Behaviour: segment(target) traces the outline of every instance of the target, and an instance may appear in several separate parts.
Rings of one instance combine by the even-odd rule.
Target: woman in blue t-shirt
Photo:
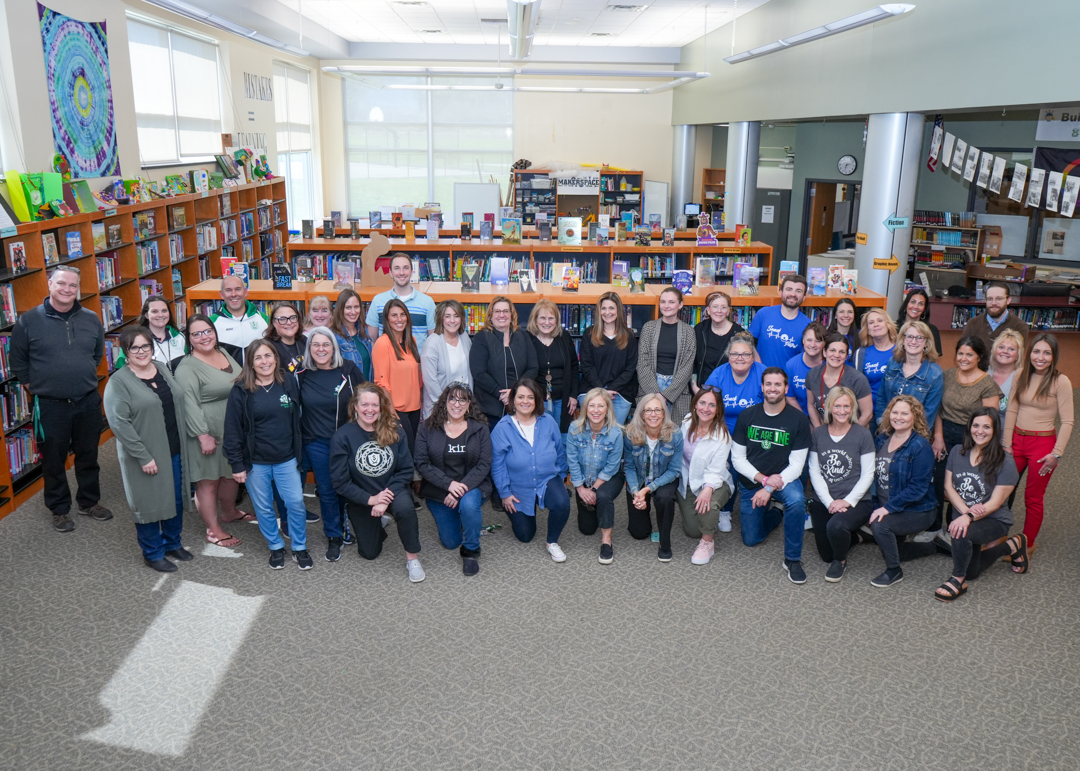
[[[872,308],[863,315],[859,335],[860,345],[853,355],[853,367],[867,378],[875,399],[886,368],[893,356],[897,337],[897,328],[891,318],[880,308]],[[869,427],[873,434],[876,430],[876,422],[872,415]]]
[[[810,323],[803,332],[802,341],[803,352],[790,358],[784,368],[788,376],[788,384],[787,401],[790,405],[799,409],[805,414],[807,410],[806,383],[806,375],[813,368],[822,363],[825,337],[827,333],[823,325],[816,321]]]

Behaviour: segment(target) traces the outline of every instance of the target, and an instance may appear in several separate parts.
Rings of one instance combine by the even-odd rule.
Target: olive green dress
[[[185,439],[187,444],[185,458],[188,462],[187,475],[191,482],[233,477],[230,465],[223,456],[221,442],[223,438],[226,408],[229,394],[242,369],[229,354],[222,351],[231,368],[231,372],[225,372],[204,363],[191,354],[186,355],[177,367],[175,377],[181,386],[190,396],[185,417],[186,426]],[[217,450],[211,455],[203,455],[198,438],[201,434],[209,434],[218,441]]]

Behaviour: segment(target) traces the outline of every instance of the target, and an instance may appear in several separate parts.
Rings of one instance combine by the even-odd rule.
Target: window
[[[314,219],[311,108],[311,96],[308,71],[282,63],[275,62],[273,67],[275,116],[277,125],[277,172],[285,178],[288,194],[288,216],[290,229],[299,230],[303,219]]]
[[[195,162],[220,152],[222,127],[219,83],[218,48],[213,42],[165,28],[128,19],[128,27],[134,97],[141,161],[146,165]]]
[[[345,136],[349,191],[349,217],[361,217],[382,205],[439,201],[444,211],[452,210],[454,182],[475,182],[493,175],[499,182],[508,176],[513,161],[512,130],[512,92],[491,90],[420,90],[393,86],[492,86],[496,80],[489,78],[383,77],[344,78]]]

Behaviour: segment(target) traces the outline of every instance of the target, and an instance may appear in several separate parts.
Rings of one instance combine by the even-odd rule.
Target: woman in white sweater
[[[728,463],[731,446],[731,438],[724,421],[723,397],[718,388],[703,385],[695,394],[690,405],[690,412],[681,424],[683,442],[681,472],[676,499],[681,512],[684,531],[688,537],[700,539],[690,562],[696,565],[708,564],[714,553],[714,538],[718,528],[720,510],[733,494],[733,482]],[[731,529],[729,523],[724,532]]]
[[[473,384],[470,363],[471,339],[465,330],[466,318],[464,307],[459,301],[451,299],[442,302],[436,307],[434,332],[427,336],[422,349],[420,362],[423,386],[422,417],[427,419],[440,395],[450,383],[463,383],[471,391]]]

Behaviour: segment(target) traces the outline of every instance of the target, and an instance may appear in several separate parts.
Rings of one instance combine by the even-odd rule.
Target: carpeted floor
[[[348,549],[338,564],[324,562],[321,525],[308,526],[315,569],[269,571],[265,544],[254,525],[234,525],[244,544],[233,551],[205,545],[195,516],[188,517],[185,542],[197,558],[166,579],[142,565],[111,442],[102,448],[103,502],[118,514],[111,523],[77,519],[75,533],[54,533],[39,496],[0,523],[0,768],[7,769],[665,769],[1075,769],[1080,767],[1080,610],[1077,505],[1080,452],[1069,452],[1050,487],[1047,519],[1030,575],[1015,576],[1004,563],[991,569],[952,606],[934,601],[932,592],[948,575],[951,563],[943,555],[905,564],[905,582],[885,590],[868,583],[883,567],[877,547],[856,547],[843,583],[827,584],[809,532],[804,550],[809,583],[793,586],[781,568],[782,533],[746,549],[735,532],[718,537],[717,557],[705,568],[689,565],[693,544],[676,525],[674,562],[658,563],[655,544],[630,539],[622,501],[617,512],[614,565],[597,564],[598,538],[579,534],[574,513],[561,541],[568,562],[554,565],[543,549],[543,523],[534,544],[516,543],[504,518],[485,514],[504,528],[484,538],[481,575],[465,579],[457,552],[442,549],[427,510],[420,516],[426,582],[410,585],[394,527],[381,558],[370,564]]]

